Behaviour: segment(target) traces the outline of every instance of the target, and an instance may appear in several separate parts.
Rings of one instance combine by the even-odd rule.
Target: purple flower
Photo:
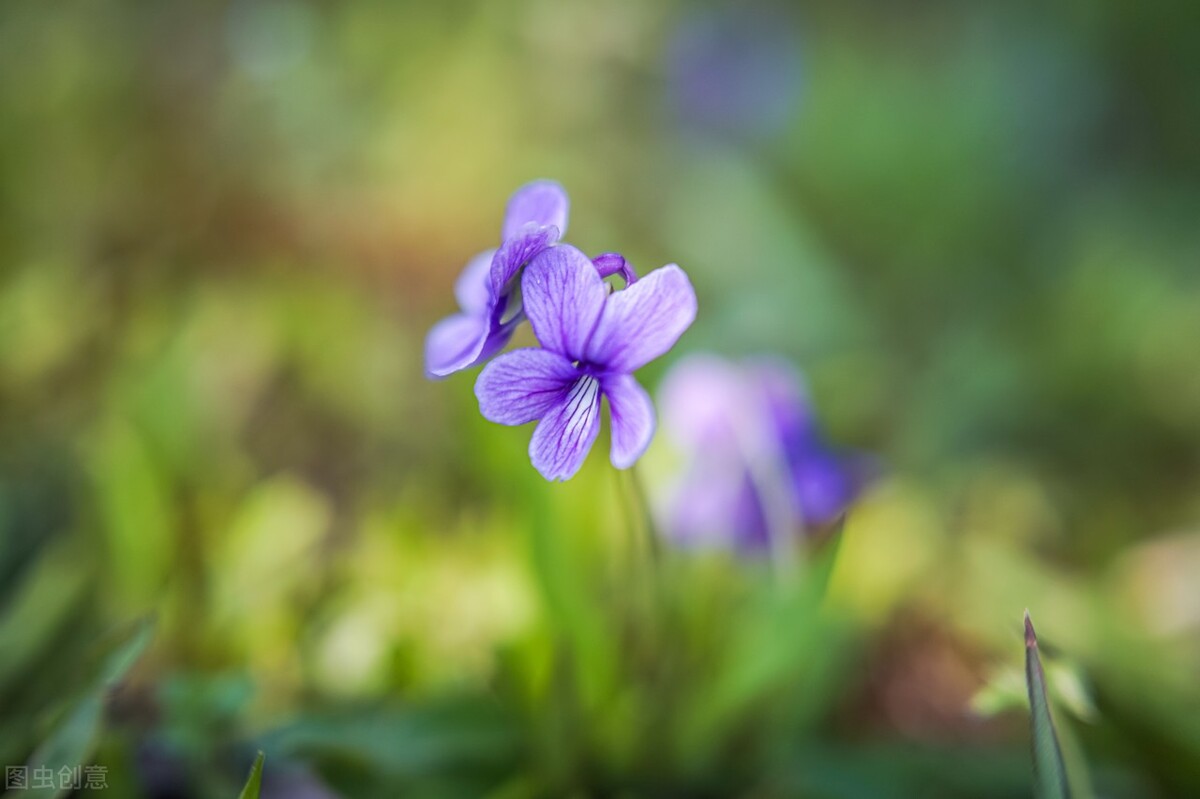
[[[569,204],[566,193],[559,184],[551,181],[536,181],[519,188],[509,200],[502,229],[502,244],[498,249],[482,252],[470,261],[457,280],[454,291],[462,312],[441,320],[430,330],[425,343],[426,372],[429,377],[442,377],[485,361],[504,348],[524,317],[516,278],[521,268],[541,252],[557,243],[566,230]]]
[[[565,244],[542,252],[525,269],[522,286],[525,309],[542,349],[519,349],[493,360],[482,370],[475,387],[483,417],[501,424],[520,425],[539,420],[528,449],[533,466],[548,480],[566,480],[578,471],[598,434],[601,397],[608,399],[612,428],[610,461],[620,470],[632,466],[649,445],[656,425],[652,401],[631,373],[669,350],[696,317],[696,296],[685,273],[676,265],[665,266],[611,294],[600,272],[627,270],[624,260],[605,255],[596,265],[578,250]]]
[[[801,44],[794,17],[783,3],[751,2],[718,9],[697,8],[681,21],[668,44],[666,63],[669,98],[679,120],[690,130],[742,142],[761,140],[783,131],[799,107],[801,88]]]
[[[863,458],[838,454],[825,443],[795,370],[776,360],[753,360],[739,364],[709,355],[696,355],[679,362],[665,379],[660,394],[669,434],[682,451],[688,464],[668,500],[664,527],[670,536],[685,544],[715,544],[745,550],[766,550],[773,546],[772,536],[827,524],[841,516],[862,486]]]

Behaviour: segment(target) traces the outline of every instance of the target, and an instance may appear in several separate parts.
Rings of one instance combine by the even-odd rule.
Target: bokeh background
[[[265,796],[331,796],[1030,796],[1020,619],[1031,608],[1050,662],[1061,724],[1086,762],[1096,796],[1176,797],[1200,795],[1200,4],[818,3],[551,2],[236,2],[227,4],[3,3],[0,17],[0,760],[33,764],[96,683],[96,661],[136,618],[155,617],[150,643],[119,689],[108,687],[103,732],[74,741],[80,758],[106,766],[112,796],[234,796],[256,747],[268,751]],[[642,271],[676,261],[691,274],[701,314],[676,351],[641,375],[651,389],[682,352],[780,353],[801,368],[831,441],[876,455],[882,467],[833,546],[813,547],[813,563],[832,562],[826,591],[778,594],[765,564],[726,553],[667,553],[665,565],[646,564],[602,442],[568,485],[545,484],[526,460],[527,430],[497,427],[479,418],[468,373],[434,384],[423,379],[421,345],[429,325],[454,310],[451,283],[470,255],[496,244],[505,198],[525,180],[557,178],[573,199],[569,240],[589,253],[619,249]],[[660,440],[640,468],[652,499],[673,466]]]

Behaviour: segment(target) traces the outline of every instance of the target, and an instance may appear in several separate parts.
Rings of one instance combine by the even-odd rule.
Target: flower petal
[[[586,360],[616,372],[631,372],[667,352],[694,320],[697,308],[695,293],[685,273],[677,266],[672,264],[653,271],[630,286],[608,297],[599,321],[587,345]]]
[[[563,399],[536,427],[530,443],[529,454],[534,467],[548,480],[566,480],[576,473],[585,459],[599,431],[600,388],[599,381],[589,375],[577,379]]]
[[[763,551],[769,544],[765,512],[758,494],[739,465],[709,460],[695,463],[669,493],[664,515],[664,531],[677,543],[687,546],[724,548],[747,552]]]
[[[637,281],[637,275],[632,266],[620,253],[609,252],[597,255],[592,261],[601,277],[606,278],[614,274],[620,274],[626,286]]]
[[[518,231],[526,225],[532,223],[538,226],[553,226],[558,230],[560,236],[566,233],[568,219],[569,201],[566,192],[559,183],[547,180],[539,180],[527,184],[518,189],[511,197],[507,205],[502,231],[502,239],[507,240],[516,235]]]
[[[658,393],[666,433],[676,445],[682,448],[689,458],[695,453],[721,453],[721,458],[740,458],[739,433],[742,418],[755,415],[756,405],[744,374],[734,363],[715,355],[697,353],[686,355],[675,362],[661,381]]]
[[[520,322],[524,320],[524,316],[519,312],[507,322],[501,323],[497,321],[503,312],[503,301],[493,312],[489,323],[488,330],[484,343],[475,359],[474,363],[479,364],[490,359],[504,349],[512,338]]]
[[[759,357],[744,361],[744,368],[748,384],[756,386],[761,396],[767,422],[775,438],[788,448],[801,447],[817,447],[821,445],[820,434],[802,376],[795,367],[781,359],[769,357]]]
[[[524,309],[542,346],[566,356],[572,360],[581,360],[591,333],[601,315],[608,289],[589,259],[580,251],[568,245],[561,245],[545,251],[535,258],[526,269],[522,284]]]
[[[431,377],[443,377],[472,365],[478,357],[488,335],[489,325],[487,318],[468,314],[456,314],[440,321],[430,330],[425,343],[426,374]]]
[[[793,486],[803,521],[809,524],[824,524],[832,521],[842,514],[854,499],[855,489],[851,473],[836,455],[822,451],[812,451],[793,466]]]
[[[490,266],[496,253],[495,249],[482,252],[470,260],[457,279],[454,286],[454,292],[461,309],[475,315],[484,316],[489,312],[491,303],[490,284]]]
[[[524,265],[544,250],[552,246],[558,241],[560,234],[557,228],[552,226],[538,226],[532,223],[520,229],[511,237],[507,238],[493,257],[490,268],[490,283],[493,298],[499,298],[504,294],[510,281]]]
[[[626,469],[633,465],[645,451],[654,435],[656,424],[654,407],[647,393],[632,375],[611,375],[603,379],[603,391],[609,402],[611,421],[611,462],[617,469]]]
[[[490,362],[481,372],[475,386],[481,414],[490,421],[507,425],[521,425],[540,418],[562,403],[579,373],[574,366],[561,355],[542,349],[517,349]]]

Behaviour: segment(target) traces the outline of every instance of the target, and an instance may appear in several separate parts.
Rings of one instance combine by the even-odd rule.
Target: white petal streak
[[[558,407],[543,418],[535,430],[530,445],[530,457],[536,469],[548,480],[567,480],[579,470],[599,432],[600,384],[594,377],[584,376],[572,384]]]

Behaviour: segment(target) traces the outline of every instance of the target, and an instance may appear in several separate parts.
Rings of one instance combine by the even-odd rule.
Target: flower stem
[[[662,558],[661,545],[658,532],[641,477],[635,464],[628,471],[627,483],[634,508],[639,517],[642,533],[649,559],[656,570]]]

